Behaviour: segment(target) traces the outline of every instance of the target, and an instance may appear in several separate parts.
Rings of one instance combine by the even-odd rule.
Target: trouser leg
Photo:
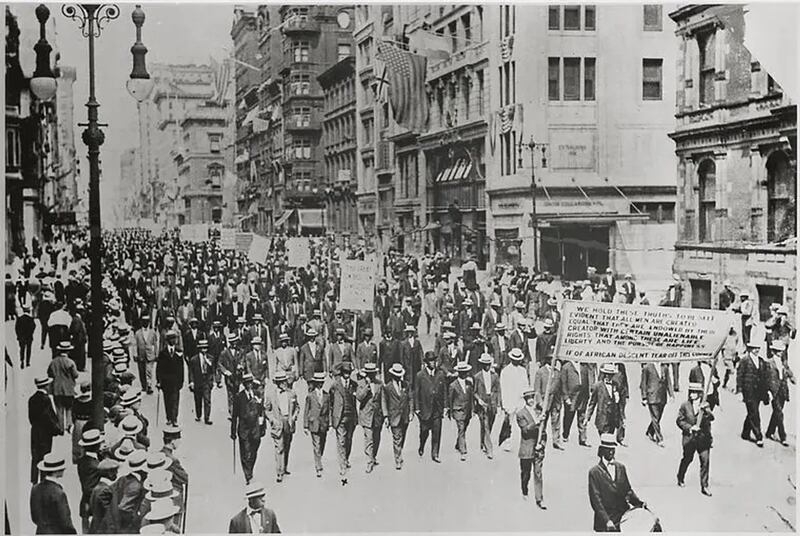
[[[349,424],[346,428],[345,447],[346,457],[349,465],[349,459],[351,455],[352,451],[352,443],[354,431],[355,429],[354,424]]]
[[[148,392],[151,392],[154,384],[156,363],[153,361],[148,361],[146,365],[146,379],[148,387]]]
[[[496,417],[496,413],[494,409],[490,408],[481,413],[481,428],[482,446],[487,455],[493,455],[493,446],[491,438],[491,434],[494,423]]]
[[[285,423],[283,436],[284,450],[283,461],[283,465],[284,473],[288,472],[288,464],[291,450],[291,446],[293,438],[293,435],[290,430],[290,427],[287,420]]]
[[[663,438],[660,427],[660,420],[662,415],[663,409],[662,405],[657,403],[648,404],[650,412],[651,420],[650,426],[648,429],[651,433],[651,435],[656,442],[662,442]]]
[[[403,462],[402,452],[404,444],[407,425],[401,425],[397,426],[392,426],[393,448],[394,457],[396,465],[400,466]]]
[[[579,438],[579,443],[583,444],[587,443],[587,426],[586,411],[587,407],[584,405],[578,407],[577,412],[577,423]]]
[[[368,467],[374,466],[373,438],[373,431],[372,427],[363,427],[364,447],[364,453],[367,459],[367,463]]]
[[[336,427],[337,449],[338,458],[340,469],[340,475],[344,478],[347,474],[347,464],[346,441],[346,436],[347,432],[345,424],[341,424]]]
[[[552,438],[553,444],[559,444],[561,437],[561,410],[562,402],[554,402],[551,411],[550,420],[551,424]]]
[[[528,496],[529,488],[529,484],[531,476],[531,472],[533,464],[533,459],[519,459],[520,466],[520,470],[521,490],[523,496]]]
[[[465,435],[468,423],[468,420],[456,420],[457,430],[456,450],[463,455],[466,455],[467,452]]]
[[[696,448],[694,440],[686,442],[683,446],[683,454],[679,466],[677,477],[679,482],[684,482],[686,472],[689,466],[693,460]]]
[[[314,458],[315,470],[318,472],[322,471],[322,452],[321,447],[323,434],[321,433],[312,432],[311,434],[312,445],[312,449]]]
[[[202,412],[203,394],[201,388],[198,386],[194,388],[193,394],[195,409],[196,420],[200,420],[202,417]]]
[[[226,381],[225,384],[226,388],[228,409],[229,417],[232,416],[233,402],[234,396],[236,392],[235,390],[236,388],[232,382]]]
[[[566,405],[564,407],[563,421],[562,434],[562,439],[565,443],[568,440],[571,429],[576,413],[574,409],[570,409],[570,406]]]
[[[784,423],[784,414],[783,409],[785,402],[782,400],[780,400],[777,405],[777,430],[778,436],[781,441],[786,441],[787,434],[786,433]]]
[[[749,400],[745,402],[747,410],[747,418],[749,429],[755,437],[756,441],[762,440],[760,416],[760,400]]]
[[[382,427],[380,424],[377,424],[372,427],[372,462],[375,463],[375,462],[381,441]]]
[[[252,478],[252,465],[250,464],[251,452],[251,446],[248,436],[240,434],[239,437],[240,457],[240,461],[245,479],[249,482]]]
[[[142,390],[146,392],[148,390],[147,371],[147,365],[146,361],[137,361],[137,366],[139,377],[140,385]]]
[[[701,488],[704,489],[708,488],[709,482],[710,458],[710,449],[706,449],[698,452],[698,456],[700,461],[700,478]]]
[[[673,390],[677,393],[680,389],[680,363],[678,362],[671,363],[673,380],[674,381]]]
[[[47,326],[45,322],[40,321],[41,335],[41,348],[44,348],[47,336]]]
[[[533,464],[534,494],[536,502],[541,502],[543,499],[543,475],[542,471],[543,469],[544,449],[535,451],[534,455]]]
[[[419,452],[423,454],[431,428],[431,420],[425,420],[419,419]]]
[[[622,443],[625,438],[625,423],[626,417],[625,413],[627,401],[628,400],[624,398],[620,398],[618,406],[619,410],[619,426],[617,430],[617,442]]]
[[[212,386],[210,378],[207,384],[203,386],[202,393],[203,410],[204,418],[205,422],[209,422],[211,413],[211,396]]]
[[[284,461],[285,463],[284,451],[285,447],[284,436],[284,431],[277,437],[273,437],[276,470],[276,474],[278,478],[282,478],[285,472],[285,468]]]
[[[432,458],[438,459],[440,450],[441,441],[442,421],[442,417],[433,417],[431,424],[431,454]]]

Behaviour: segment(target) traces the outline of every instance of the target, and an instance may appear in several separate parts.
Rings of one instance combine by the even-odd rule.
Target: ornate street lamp
[[[147,47],[141,42],[141,29],[145,20],[145,14],[140,5],[136,5],[131,17],[136,29],[136,40],[131,49],[133,61],[133,65],[131,74],[126,86],[129,93],[138,103],[144,102],[150,95],[154,86],[154,82],[147,71],[145,56],[147,52]]]
[[[532,227],[534,238],[534,270],[538,271],[539,267],[538,256],[539,243],[537,215],[536,210],[536,193],[535,170],[535,151],[538,147],[541,151],[541,160],[543,169],[547,167],[547,161],[545,152],[547,144],[537,143],[534,140],[532,135],[528,144],[521,141],[517,145],[518,151],[518,167],[523,168],[523,159],[522,154],[524,149],[529,150],[531,159],[531,187],[532,209],[530,226]]]
[[[55,96],[57,88],[55,77],[50,66],[50,55],[52,48],[46,38],[46,24],[50,15],[50,11],[44,4],[40,4],[35,11],[36,16],[40,26],[40,38],[34,47],[36,55],[36,67],[30,82],[30,87],[32,91],[40,101],[46,102],[51,100]]]

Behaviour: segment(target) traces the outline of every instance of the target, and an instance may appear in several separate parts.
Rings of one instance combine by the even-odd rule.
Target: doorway
[[[573,225],[559,225],[541,229],[541,243],[540,248],[542,269],[561,276],[565,281],[576,281],[585,279],[587,275],[587,267],[592,266],[596,268],[598,273],[603,273],[609,264],[609,226]]]
[[[710,309],[711,307],[711,281],[707,280],[690,279],[691,297],[691,308]]]
[[[758,296],[758,301],[760,320],[765,321],[770,318],[770,305],[774,303],[781,304],[783,303],[783,296],[784,290],[782,286],[766,285],[756,285]]]

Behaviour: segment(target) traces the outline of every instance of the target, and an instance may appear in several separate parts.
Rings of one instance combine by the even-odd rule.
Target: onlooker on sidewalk
[[[24,305],[22,314],[17,319],[15,323],[15,331],[19,346],[20,369],[30,366],[31,353],[35,327],[35,322],[30,313],[30,305]]]
[[[59,425],[63,431],[69,432],[72,428],[72,408],[75,391],[75,383],[78,377],[78,370],[73,360],[69,357],[69,353],[75,348],[67,341],[62,341],[56,349],[56,355],[48,367],[48,376],[53,378],[53,393]]]

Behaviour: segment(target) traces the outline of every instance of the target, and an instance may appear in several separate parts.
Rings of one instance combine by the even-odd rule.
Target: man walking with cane
[[[235,395],[231,423],[231,439],[235,441],[238,435],[240,448],[240,458],[247,485],[253,480],[253,470],[262,438],[266,433],[266,425],[264,413],[264,406],[253,390],[253,378],[251,374],[245,373],[242,378],[243,384],[243,389]]]
[[[141,387],[147,394],[153,394],[153,380],[155,364],[157,357],[158,342],[156,332],[150,325],[150,318],[148,314],[144,314],[141,319],[141,327],[135,332],[136,350],[136,359]]]

